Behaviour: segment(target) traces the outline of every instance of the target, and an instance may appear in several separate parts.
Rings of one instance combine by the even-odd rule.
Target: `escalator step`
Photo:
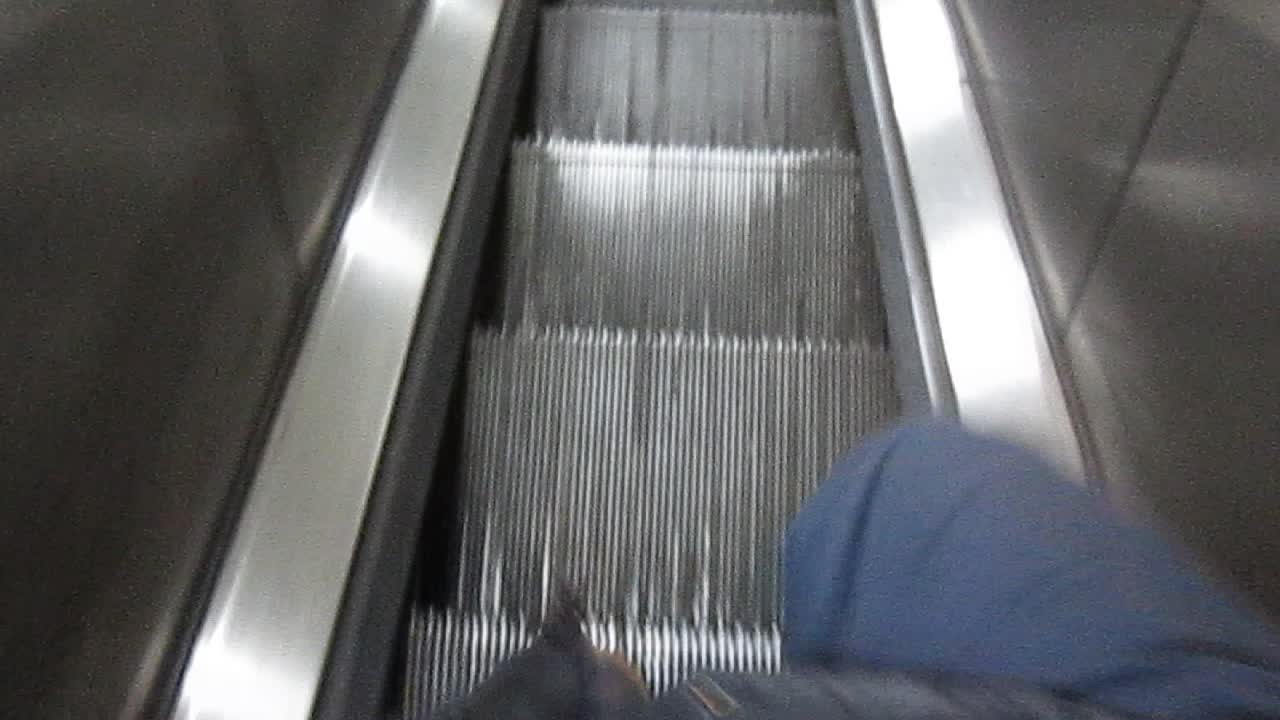
[[[592,614],[641,622],[676,617],[704,623],[742,622],[765,626],[779,618],[780,543],[785,524],[826,473],[832,461],[860,437],[894,415],[897,403],[886,351],[877,348],[820,341],[747,339],[602,330],[567,329],[530,332],[475,331],[471,342],[463,444],[458,607],[473,614],[541,618],[557,578],[576,586]]]
[[[854,134],[836,22],[831,14],[777,13],[720,13],[697,11],[647,10],[571,5],[544,11],[537,79],[535,122],[539,135],[572,139],[663,144],[835,148],[852,148]]]
[[[515,144],[512,157],[507,273],[500,293],[502,322],[507,325],[582,326],[680,330],[764,337],[811,337],[883,343],[886,332],[873,251],[861,205],[857,156],[847,152],[680,148],[552,141]]]
[[[750,672],[777,672],[780,664],[780,640],[777,627],[723,626],[699,626],[677,621],[638,624],[590,621],[583,627],[597,648],[622,654],[640,671],[655,692],[663,692],[697,670],[714,670]],[[431,708],[465,694],[489,674],[497,664],[531,643],[536,630],[522,622],[427,608],[414,610],[411,618],[406,689],[406,718],[427,718]]]
[[[573,6],[648,9],[673,9],[730,12],[799,12],[832,13],[834,9],[834,0],[569,0],[563,4]]]

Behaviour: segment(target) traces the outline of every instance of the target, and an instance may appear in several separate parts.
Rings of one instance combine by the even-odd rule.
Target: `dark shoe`
[[[501,718],[513,720],[602,720],[635,716],[651,699],[642,676],[620,656],[596,650],[582,631],[583,614],[576,603],[565,595],[544,621],[540,635],[530,647],[504,663],[470,695],[441,708],[432,716],[440,720],[483,720]]]

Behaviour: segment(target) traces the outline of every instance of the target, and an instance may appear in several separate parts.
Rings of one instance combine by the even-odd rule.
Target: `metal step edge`
[[[886,331],[875,257],[863,204],[857,153],[835,150],[791,150],[684,146],[653,146],[554,139],[518,141],[512,149],[506,237],[509,261],[496,293],[496,316],[502,324],[589,325],[723,332],[756,336],[825,336],[884,343]]]
[[[542,9],[544,18],[555,18],[569,14],[598,14],[608,16],[622,16],[651,17],[661,15],[680,17],[759,17],[763,19],[800,20],[810,19],[817,23],[831,23],[834,27],[835,15],[835,6],[833,2],[823,2],[819,0],[798,8],[763,6],[744,7],[729,0],[706,0],[707,7],[701,6],[697,0],[613,0],[572,0]]]
[[[831,14],[762,12],[746,13],[687,10],[643,10],[573,6],[547,12],[542,26],[534,110],[535,125],[542,135],[647,142],[716,142],[746,146],[823,147],[853,147],[856,143],[836,22]]]
[[[859,169],[860,154],[852,148],[805,148],[724,146],[674,143],[652,144],[578,139],[535,135],[512,142],[511,162],[526,161],[535,157],[545,157],[554,161],[568,163],[595,163],[604,160],[628,160],[639,165],[657,162],[676,167],[689,167],[711,171],[718,169],[754,168],[779,169],[809,168],[811,163],[829,172],[854,173]]]
[[[674,619],[641,624],[587,618],[582,629],[597,649],[622,654],[641,674],[655,693],[666,691],[697,671],[719,671],[773,673],[781,670],[781,640],[778,626],[753,626],[741,624],[701,625]],[[406,718],[425,718],[442,703],[464,696],[492,672],[495,667],[532,643],[537,633],[535,624],[462,612],[456,609],[414,608],[410,620],[405,690]]]

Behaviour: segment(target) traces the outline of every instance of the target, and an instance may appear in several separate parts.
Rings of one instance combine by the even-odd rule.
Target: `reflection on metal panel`
[[[877,19],[880,44],[925,249],[946,359],[960,417],[972,426],[1015,439],[1042,451],[1075,477],[1082,475],[1080,452],[1023,259],[1020,252],[943,0],[869,0]]]
[[[319,683],[392,404],[492,44],[503,0],[433,0],[426,12],[322,291],[297,362],[181,686],[178,718],[307,718]]]

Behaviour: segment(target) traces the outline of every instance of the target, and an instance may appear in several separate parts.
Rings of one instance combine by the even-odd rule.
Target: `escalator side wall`
[[[448,552],[448,547],[418,543],[445,436],[464,346],[477,290],[477,281],[500,192],[509,140],[518,121],[536,21],[537,2],[519,0],[506,3],[433,265],[380,462],[313,717],[339,719],[382,715],[399,695],[388,685],[401,675],[393,666],[412,597],[410,578],[414,564],[439,564],[437,555]],[[432,532],[429,540],[445,534]]]
[[[1280,191],[1275,161],[1280,145],[1275,123],[1277,75],[1258,70],[1275,66],[1280,52],[1280,12],[1273,3],[1232,0],[1114,3],[1092,0],[1047,4],[952,0],[966,35],[973,81],[1021,227],[1025,253],[1038,278],[1048,326],[1063,349],[1061,360],[1076,389],[1075,417],[1092,438],[1094,464],[1110,500],[1165,525],[1275,617],[1280,617],[1280,563],[1273,523],[1280,504],[1274,418],[1280,415],[1275,377],[1280,358],[1275,307],[1280,307],[1273,269],[1278,265],[1274,198]]]
[[[862,198],[874,241],[890,350],[893,358],[894,376],[904,415],[940,414],[954,415],[956,410],[932,296],[928,286],[928,273],[900,146],[873,24],[865,14],[865,3],[843,0],[837,5],[847,78],[862,163],[863,191]]]
[[[7,255],[0,267],[0,328],[7,351],[0,353],[0,432],[6,479],[0,501],[4,586],[0,603],[0,695],[8,712],[28,716],[128,716],[163,713],[171,698],[219,555],[260,447],[331,232],[372,115],[390,55],[410,2],[389,0],[363,4],[357,16],[328,0],[286,3],[44,3],[7,9],[0,45],[0,134],[0,229]]]

